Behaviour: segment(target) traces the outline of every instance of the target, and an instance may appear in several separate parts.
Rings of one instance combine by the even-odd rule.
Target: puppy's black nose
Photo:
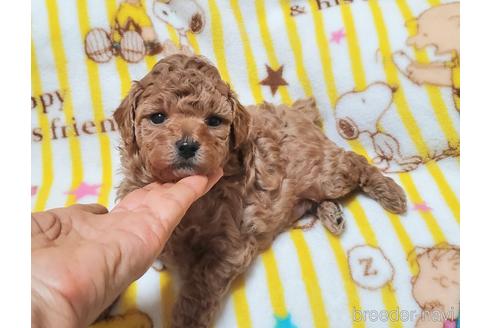
[[[187,139],[182,139],[176,142],[176,144],[177,150],[178,148],[179,155],[185,159],[190,159],[188,158],[194,157],[200,146],[199,143],[193,140]]]

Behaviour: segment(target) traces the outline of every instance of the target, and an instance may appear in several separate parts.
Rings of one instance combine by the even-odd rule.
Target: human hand
[[[163,249],[172,232],[191,204],[208,191],[222,177],[222,171],[208,178],[201,176],[186,177],[175,184],[160,184],[154,183],[128,194],[109,214],[101,204],[77,205],[32,214],[31,225],[31,287],[32,327],[83,327],[93,322],[102,311],[110,305],[129,284],[143,275]]]

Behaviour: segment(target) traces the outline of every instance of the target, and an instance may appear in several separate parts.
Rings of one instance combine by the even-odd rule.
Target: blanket
[[[31,73],[32,83],[32,211],[74,204],[97,202],[110,208],[114,206],[115,188],[119,181],[118,130],[112,114],[128,91],[132,81],[142,78],[160,58],[177,51],[200,54],[211,60],[245,105],[265,102],[291,104],[297,99],[313,97],[319,106],[326,135],[340,146],[361,154],[404,187],[409,203],[408,213],[398,216],[385,211],[371,199],[359,194],[343,202],[346,230],[339,238],[331,234],[319,223],[307,230],[291,230],[280,235],[269,250],[258,257],[248,272],[236,280],[215,323],[215,327],[455,327],[459,326],[459,113],[460,109],[459,2],[443,0],[197,0],[33,0],[32,5]],[[167,327],[178,286],[170,274],[151,269],[126,290],[113,310],[113,317],[95,327]]]

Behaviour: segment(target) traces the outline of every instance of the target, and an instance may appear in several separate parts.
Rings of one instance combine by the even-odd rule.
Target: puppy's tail
[[[291,107],[295,110],[301,111],[305,117],[309,118],[313,123],[320,127],[322,127],[322,118],[318,108],[317,107],[315,99],[312,97],[304,99],[300,99],[294,102]]]

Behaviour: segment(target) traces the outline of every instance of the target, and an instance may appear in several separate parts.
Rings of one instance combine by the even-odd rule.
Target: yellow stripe
[[[402,89],[401,88],[394,94],[394,103],[396,104],[397,110],[406,129],[421,156],[425,158],[429,158],[430,151],[425,143],[417,122],[414,118]],[[377,0],[368,0],[369,5],[373,16],[373,21],[377,31],[380,48],[382,53],[383,59],[391,58],[391,50],[388,33],[385,24],[383,16]],[[397,70],[389,60],[383,60],[383,64],[386,75],[387,81],[390,85],[400,85]]]
[[[351,11],[350,5],[344,2],[341,2],[340,8],[344,24],[350,59],[351,67],[356,89],[363,90],[367,85],[365,74],[363,66],[359,44],[355,27],[355,25]],[[352,150],[365,157],[371,163],[371,157],[358,139],[356,140],[349,140],[348,142],[352,149]],[[336,104],[331,104],[334,109]]]
[[[175,301],[175,297],[173,287],[172,277],[169,272],[164,271],[160,273],[160,277],[161,303],[162,301],[161,307],[161,311],[162,327],[166,328],[171,326],[172,314],[173,306]]]
[[[433,237],[436,244],[446,241],[446,238],[441,228],[437,222],[437,220],[431,212],[423,212],[419,211],[420,215],[427,225],[427,227]],[[402,173],[398,175],[411,203],[418,204],[425,202],[422,197],[419,193],[415,184],[411,177],[410,173]]]
[[[400,310],[400,309],[397,302],[396,301],[395,294],[395,290],[393,290],[390,283],[382,288],[381,290],[383,301],[387,309],[390,309],[391,313]],[[398,328],[403,327],[402,321],[388,320],[389,324],[390,327],[394,328]]]
[[[348,206],[352,213],[357,223],[357,225],[363,236],[367,244],[373,246],[378,246],[378,242],[367,216],[363,209],[358,202],[354,201]],[[393,214],[388,214],[388,215],[406,254],[408,254],[413,248],[411,241],[406,232],[399,221],[399,217]],[[387,286],[381,289],[382,299],[384,306],[389,313],[398,309],[399,307],[396,293]],[[393,327],[403,327],[403,324],[399,321],[394,321],[389,324]]]
[[[447,204],[451,210],[455,219],[458,224],[460,223],[460,203],[456,195],[451,188],[442,172],[439,168],[437,162],[430,162],[426,164],[426,166],[436,182],[437,185]]]
[[[446,110],[447,107],[438,87],[427,85],[425,87],[432,105],[438,122],[451,146],[455,147],[459,145],[460,138],[458,133],[455,129],[451,118]],[[437,185],[447,204],[451,210],[457,222],[459,223],[459,202],[453,191],[451,190],[440,170],[433,164],[429,163],[427,167],[432,166],[429,170],[434,178],[440,181]],[[397,4],[406,22],[414,17],[408,4],[405,0],[397,0]],[[425,63],[429,63],[429,58],[424,50],[415,50],[414,52],[418,62]],[[416,32],[409,25],[408,29],[409,35],[413,35]],[[438,0],[434,5],[439,4]]]
[[[351,277],[350,270],[348,264],[348,259],[339,239],[332,234],[326,229],[323,229],[333,251],[334,252],[337,263],[347,297],[350,316],[352,319],[355,310],[362,310],[360,300],[357,288],[354,282]],[[357,321],[354,321],[352,325],[354,327],[365,327],[365,322],[361,320]]]
[[[337,96],[337,91],[335,87],[335,80],[333,72],[331,54],[330,48],[328,42],[327,43],[328,38],[325,32],[323,21],[322,14],[320,10],[318,10],[317,6],[314,0],[309,1],[313,18],[320,59],[323,64],[322,66],[323,74],[325,81],[326,89],[330,102],[333,107],[336,102]]]
[[[267,250],[261,256],[262,261],[265,268],[266,274],[267,283],[271,302],[274,314],[280,317],[284,317],[287,316],[288,312],[285,302],[284,290],[282,284],[280,275],[272,247]]]
[[[387,215],[394,229],[402,247],[405,254],[409,254],[415,247],[412,242],[408,234],[402,224],[399,216],[392,213],[386,212]],[[359,228],[365,226],[370,226],[370,223],[366,214],[361,215],[354,216],[358,224]],[[377,241],[372,228],[370,228],[372,236],[364,236],[369,245],[376,246],[378,245],[378,241]],[[396,295],[393,295],[394,300],[389,303],[384,302],[387,309],[396,309],[392,304],[396,304]],[[409,262],[408,264],[411,271],[411,267]],[[365,235],[364,231],[362,235]],[[362,208],[359,209],[362,210]]]
[[[308,246],[304,239],[303,234],[299,231],[293,231],[291,235],[297,250],[307,294],[310,301],[311,308],[313,315],[313,319],[317,327],[324,327],[328,326],[328,318],[324,308],[324,303],[318,283],[316,273],[311,258]],[[250,67],[250,62],[254,62],[253,56],[251,52],[245,29],[240,26],[240,31],[242,40],[248,65]],[[264,40],[269,38],[265,25],[266,19],[263,8],[260,8],[258,16],[264,16],[259,20],[263,20],[263,29],[262,33]],[[274,304],[274,308],[275,314],[281,316],[283,315],[275,311],[285,311],[284,316],[288,313],[283,300],[281,304]],[[276,59],[273,47],[270,43],[267,52],[272,62]],[[297,55],[296,60],[298,71],[305,72],[302,62],[298,61],[299,57]],[[258,76],[250,77],[250,83],[252,87],[257,86]],[[273,286],[272,282],[275,281],[275,277],[271,276],[268,280],[270,290]],[[268,268],[265,264],[267,274],[278,275],[278,272],[268,272]],[[243,24],[240,16],[235,13],[236,18],[240,24]],[[272,302],[278,297],[270,291]],[[257,72],[256,64],[253,68],[248,69]],[[239,10],[235,7],[235,2],[233,5],[233,11]],[[259,95],[261,96],[261,90],[258,90]],[[273,258],[273,253],[270,249],[271,255]],[[257,102],[260,100],[255,97]],[[251,57],[250,61],[247,57]],[[275,288],[282,288],[280,286]]]
[[[429,212],[425,212],[419,211],[433,237],[435,244],[446,242],[446,238],[443,232],[433,215]],[[423,203],[424,201],[418,193],[417,189],[414,183],[411,178],[410,174],[405,173],[399,175],[402,182],[405,186],[405,190],[410,197],[413,203]]]
[[[136,302],[138,289],[137,284],[137,282],[133,282],[123,293],[121,296],[121,299],[119,305],[119,309],[121,313],[125,313],[129,311],[130,310],[137,308],[137,306]]]
[[[275,53],[266,24],[266,19],[264,7],[262,2],[257,1],[257,13],[259,21],[260,30],[269,59],[272,63],[276,61]],[[357,289],[352,279],[344,280],[344,284],[347,296],[350,316],[352,315],[353,309],[361,308]],[[348,272],[345,252],[339,240],[335,239],[330,239],[340,272]],[[306,286],[308,296],[311,304],[317,304],[312,308],[314,320],[319,323],[323,320],[319,313],[324,310],[324,306],[318,306],[324,303],[320,294],[316,295],[310,287]],[[329,61],[329,55],[322,61],[330,67],[323,67],[324,75],[327,80],[333,82],[333,89],[327,89],[327,93],[332,95],[331,99],[334,105],[336,98],[336,91],[330,59]],[[315,19],[318,32],[322,26],[321,16],[316,15]],[[328,44],[320,46],[320,54],[329,52]],[[321,35],[317,35],[318,46],[327,36]],[[309,267],[301,269],[304,273],[310,272]],[[287,90],[285,90],[286,96],[291,100]],[[365,326],[362,321],[358,326]],[[297,62],[298,65],[302,67],[302,63]],[[295,243],[299,253],[298,243]],[[306,265],[301,260],[301,266]],[[317,284],[317,279],[313,283]],[[315,274],[315,271],[310,271]]]
[[[341,9],[347,33],[347,37],[349,44],[349,50],[351,59],[354,78],[357,88],[363,89],[366,83],[364,73],[362,69],[362,63],[360,57],[360,51],[355,33],[355,28],[351,14],[350,9],[347,5],[342,5]],[[406,253],[408,253],[413,249],[413,245],[404,228],[396,215],[390,215],[390,220],[401,242]],[[445,240],[445,237],[432,214],[428,213],[421,213],[436,243],[438,243]],[[413,202],[421,202],[422,200],[417,192],[414,184],[410,177],[406,174],[406,178],[402,179],[403,183]],[[395,309],[397,306],[396,300],[391,290],[387,289],[383,291],[383,299],[386,307]]]
[[[126,61],[119,57],[118,55],[115,59],[115,63],[121,84],[121,93],[123,98],[129,91],[131,87],[131,78],[128,65]],[[114,19],[114,15],[117,9],[117,4],[115,0],[106,0],[106,7],[108,18],[109,23]]]
[[[314,0],[309,1],[311,11],[313,18],[317,43],[322,65],[323,75],[325,82],[328,97],[332,108],[334,108],[338,97],[335,78],[333,71],[332,62],[330,53],[331,53],[327,35],[326,35],[323,21],[323,17]],[[369,159],[368,155],[362,145],[357,141],[351,141],[352,148],[364,156]]]
[[[128,64],[120,57],[118,55],[115,59],[115,63],[121,84],[121,91],[122,97],[126,96],[131,87],[131,77],[129,71]],[[114,18],[114,14],[116,13],[117,8],[117,4],[115,0],[105,0],[108,19],[108,22],[111,23]]]
[[[209,4],[212,33],[212,37],[213,47],[218,69],[223,79],[232,86],[232,82],[228,71],[224,48],[224,42],[221,17],[219,8],[215,0],[209,0]],[[250,312],[245,290],[244,278],[240,277],[234,283],[234,289],[232,293],[237,324],[242,328],[252,327]]]
[[[291,230],[290,234],[295,246],[300,264],[302,276],[312,311],[314,324],[315,327],[328,327],[329,325],[327,313],[326,313],[320,287],[318,283],[318,278],[313,263],[309,248],[304,238],[303,233],[299,230]]]
[[[120,78],[121,84],[121,89],[122,97],[126,96],[129,91],[130,91],[132,79],[128,68],[128,65],[125,60],[120,57],[116,57],[115,60],[116,68],[118,72]]]
[[[350,211],[356,222],[361,234],[368,245],[374,246],[378,246],[377,238],[374,232],[366,214],[360,202],[356,200],[350,201],[347,205],[347,207]]]
[[[345,27],[349,50],[352,68],[352,73],[357,88],[363,89],[366,85],[366,81],[359,47],[355,27],[349,6],[342,2],[341,5],[341,12]],[[375,246],[379,245],[376,236],[372,229],[367,216],[361,204],[356,200],[348,203],[348,208],[356,219],[357,225],[366,242]],[[357,291],[352,281],[346,281],[345,287],[349,303],[350,310],[356,309],[360,307],[358,297],[353,291]],[[396,295],[389,290],[382,290],[382,298],[386,309],[390,311],[396,309],[398,306]],[[390,217],[394,228],[405,250],[411,242],[403,227],[395,222],[394,217]],[[316,27],[316,33],[320,35],[320,30],[324,30],[323,16],[314,13],[314,5],[311,1],[311,10],[313,14]],[[331,85],[335,95],[330,98],[331,105],[334,109],[338,94],[336,90],[335,78],[333,76],[325,77],[325,82]],[[349,144],[353,150],[368,158],[368,154],[362,145],[359,141],[350,141]],[[325,35],[317,36],[317,40],[320,50],[325,51],[330,48]],[[346,261],[346,257],[345,253],[335,252],[338,262]],[[330,66],[330,68],[324,70],[332,74],[331,62],[326,60],[322,60],[322,66]],[[346,269],[341,266],[343,274],[347,274]],[[334,241],[332,237],[329,242],[333,245]]]
[[[325,83],[327,88],[327,92],[331,107],[334,108],[338,97],[338,94],[336,86],[336,80],[333,71],[329,42],[325,32],[323,17],[321,11],[317,9],[317,6],[314,0],[310,0],[311,10],[315,27],[316,38],[320,55]],[[365,79],[357,79],[357,77],[363,77],[363,74],[360,74],[361,70],[360,55],[357,51],[354,51],[352,44],[355,44],[358,50],[358,43],[349,42],[349,47],[351,58],[353,73],[356,78],[356,84],[361,82],[365,85]],[[370,157],[362,145],[358,140],[352,140],[348,142],[353,150],[370,160]],[[355,28],[353,27],[346,27],[347,31],[347,37],[352,39],[353,42],[355,35]],[[348,9],[347,4],[341,1],[341,6],[346,9]],[[342,9],[342,12],[347,11]]]
[[[344,23],[345,31],[348,44],[348,48],[351,61],[352,75],[353,75],[356,88],[360,90],[364,89],[367,85],[359,44],[356,30],[350,6],[346,3],[342,1],[340,8],[342,16]]]
[[[363,68],[356,33],[355,27],[352,16],[350,7],[342,3],[341,8],[342,15],[346,31],[354,79],[357,88],[361,89],[365,88],[366,84],[365,74]],[[388,214],[389,218],[406,254],[407,254],[413,249],[413,245],[409,237],[401,223],[399,217],[393,214]],[[352,211],[355,217],[363,221],[358,225],[361,230],[367,242],[376,244],[375,236],[371,229],[370,233],[362,227],[370,227],[364,212],[361,216],[362,209],[358,203],[354,203],[355,207]],[[424,219],[428,226],[437,244],[445,238],[440,228],[430,213],[425,213]],[[391,290],[389,285],[382,289],[383,302],[387,309],[398,309],[395,292]],[[404,182],[405,188],[414,202],[421,200],[409,175],[401,180]],[[402,323],[392,322],[391,327],[400,327]]]
[[[244,23],[239,6],[238,0],[231,0],[230,4],[234,15],[238,25],[241,40],[243,45],[244,53],[246,60],[248,76],[249,83],[256,103],[261,103],[263,97],[261,93],[261,88],[259,82],[258,71],[249,39]]]
[[[276,70],[280,67],[280,65],[274,50],[273,45],[273,40],[270,34],[267,21],[265,8],[263,0],[255,0],[258,23],[262,40],[266,51],[269,63],[269,66]],[[283,103],[288,105],[292,104],[292,99],[288,93],[287,86],[279,86],[278,90],[280,94],[281,99]]]
[[[232,284],[232,296],[235,313],[236,317],[236,321],[239,328],[244,328],[253,327],[249,309],[245,287],[245,283],[244,276],[240,275]]]
[[[357,223],[357,225],[367,244],[375,247],[379,245],[377,238],[373,230],[370,222],[366,213],[361,205],[358,201],[353,201],[348,204],[348,208],[351,212]],[[409,236],[403,226],[402,226],[400,217],[392,213],[386,212],[389,219],[392,224],[398,238],[402,246],[404,253],[407,254],[414,248],[414,246]],[[385,304],[387,308],[390,305]]]
[[[348,42],[350,57],[351,57],[352,67],[356,88],[361,90],[366,87],[366,80],[363,68],[359,45],[357,38],[356,31],[350,7],[346,4],[342,2],[341,9],[346,30],[346,34]],[[421,203],[422,199],[417,190],[413,181],[409,175],[401,179],[405,189],[409,194],[411,201],[415,203]],[[430,213],[426,213],[425,217],[421,214],[428,225],[430,231],[436,241],[441,240],[444,238],[442,231],[438,225],[436,220]],[[363,147],[360,143],[358,146]]]
[[[279,0],[281,5],[287,31],[287,33],[296,64],[296,69],[298,77],[306,95],[309,97],[313,95],[313,91],[305,69],[303,64],[303,48],[301,43],[299,34],[297,30],[296,23],[292,16],[290,16],[290,2],[287,0]]]
[[[167,32],[168,36],[173,43],[177,46],[181,46],[179,36],[175,28],[168,24],[166,24]]]
[[[395,93],[394,102],[401,119],[418,150],[422,154],[428,154],[427,146],[425,145],[421,134],[410,110],[403,91],[401,88]],[[458,201],[441,171],[437,166],[433,166],[430,161],[427,166],[441,192],[446,202],[453,212],[455,218],[459,223],[459,212],[455,211],[460,207]],[[378,36],[383,58],[391,58],[391,48],[389,42],[388,34],[385,26],[381,10],[376,0],[367,0],[371,9]],[[400,85],[398,75],[396,68],[387,61],[383,60],[385,70],[388,83],[391,84]]]
[[[398,239],[399,239],[405,253],[407,254],[412,251],[415,247],[410,237],[401,222],[402,218],[399,216],[395,214],[387,212],[387,214],[393,226],[393,227],[397,234]]]
[[[56,0],[46,0],[46,5],[48,13],[48,20],[51,43],[58,79],[61,89],[64,94],[64,104],[65,122],[67,123],[72,122],[72,117],[74,117],[71,90],[68,76],[67,59],[65,55],[60,24],[58,18],[58,10]],[[73,133],[68,133],[68,140],[71,157],[72,175],[71,190],[72,190],[79,186],[83,179],[83,169],[81,149],[79,140]],[[75,195],[69,194],[65,205],[71,205],[76,201]]]
[[[375,247],[379,245],[377,238],[372,228],[372,226],[368,218],[366,213],[361,205],[358,201],[353,201],[348,204],[348,208],[351,212],[357,223],[357,225],[367,244]],[[414,247],[410,238],[400,221],[400,217],[392,213],[386,212],[392,224],[398,238],[403,248],[404,253],[408,254]],[[385,304],[387,307],[389,306]]]
[[[432,6],[436,6],[440,4],[440,0],[428,0],[428,3]]]
[[[455,146],[459,145],[459,140],[460,138],[453,124],[452,118],[447,110],[446,104],[443,98],[439,87],[428,85],[424,86],[434,110],[435,115],[440,126],[451,146]],[[405,21],[408,21],[414,18],[410,8],[405,0],[397,0],[396,2]],[[417,62],[422,63],[429,63],[430,61],[426,51],[422,49],[420,50],[414,49],[414,51]],[[407,24],[407,30],[410,35],[414,35],[416,31],[412,26],[414,24]]]
[[[153,67],[156,64],[157,60],[156,56],[151,56],[145,55],[145,60],[148,70],[150,71]],[[148,1],[144,0],[142,1],[142,5],[147,13],[148,13],[147,5],[146,2]],[[152,24],[152,28],[156,29],[154,27]]]
[[[110,26],[112,22],[115,17],[117,9],[117,4],[116,0],[107,0],[105,1],[107,14],[108,22],[108,26]]]
[[[212,38],[213,46],[218,68],[221,73],[223,79],[231,84],[231,81],[227,67],[224,46],[224,40],[221,19],[220,9],[217,4],[215,0],[208,0],[209,5],[211,24]]]
[[[194,52],[194,53],[199,55],[201,53],[199,44],[197,39],[194,33],[190,32],[187,32],[187,37]]]
[[[156,56],[146,56],[145,59],[146,64],[148,71],[152,70],[152,69],[157,62],[157,60]]]
[[[357,37],[355,28],[349,7],[342,2],[341,9],[346,31],[347,38],[349,43],[349,51],[354,79],[357,87],[363,88],[366,84],[365,77],[361,60],[360,50],[358,47]],[[346,266],[342,266],[343,261],[346,261],[346,256],[341,245],[335,246],[337,239],[333,238],[328,238],[331,244],[340,267],[340,271],[345,278],[344,283],[348,300],[350,313],[353,313],[353,309],[360,309],[360,303],[355,285],[351,279]],[[366,242],[377,247],[378,244],[376,236],[372,229],[367,216],[360,202],[354,199],[347,207],[355,218],[358,227]],[[398,304],[396,297],[393,293],[389,294],[382,290],[382,296],[383,302],[387,310],[390,311],[397,308]],[[325,75],[325,82],[331,85],[335,97],[330,97],[331,106],[334,108],[338,94],[334,76],[330,76],[326,79]],[[349,143],[352,149],[367,158],[369,157],[367,152],[359,141],[351,141]],[[311,1],[316,28],[316,32],[318,35],[320,30],[324,30],[323,16],[314,14],[314,6]],[[330,48],[325,35],[317,37],[318,47],[324,51]],[[333,74],[330,61],[322,60],[322,66],[330,66],[330,68],[324,70]],[[405,237],[405,231],[399,227],[395,227],[398,235]],[[357,322],[358,325],[364,325],[364,322]],[[326,45],[319,45],[325,43]]]
[[[261,256],[265,269],[270,298],[274,314],[279,317],[285,317],[288,313],[288,311],[285,303],[284,292],[274,253],[272,249],[270,248]],[[263,95],[259,83],[258,70],[242,16],[239,5],[238,0],[232,0],[231,5],[239,30],[246,60],[250,87],[253,91],[253,95],[256,102],[259,103],[263,102]]]
[[[332,108],[334,108],[338,96],[330,55],[328,39],[324,32],[324,24],[322,14],[316,9],[313,1],[310,1],[311,11],[313,15],[316,33],[316,37],[322,64],[327,92]],[[334,252],[344,284],[348,302],[349,309],[349,313],[353,313],[354,309],[361,309],[360,301],[356,286],[350,276],[346,254],[339,240],[334,237],[329,233],[325,231]],[[365,237],[367,242],[377,242],[374,233],[369,225],[359,224],[359,228]],[[354,216],[366,217],[364,211],[357,200],[349,208]],[[368,157],[367,153],[359,141],[352,141],[351,146],[355,151]],[[364,76],[358,73],[362,70],[357,70],[357,67],[362,67],[352,60],[352,67],[355,76]],[[386,309],[393,309],[392,305],[397,301],[393,300],[391,303],[385,302]],[[356,327],[364,327],[365,323],[362,321],[352,323]],[[352,37],[356,36],[351,32],[356,30],[347,28],[347,33]],[[351,51],[351,58],[361,58],[353,51]],[[358,80],[361,81],[365,84],[364,78]]]
[[[114,58],[117,72],[120,80],[121,86],[121,93],[122,99],[128,93],[131,87],[131,78],[128,65],[128,63],[118,56]],[[122,302],[120,302],[120,309],[123,313],[125,309],[136,308],[137,296],[138,291],[138,287],[135,281],[122,295]],[[105,0],[108,22],[111,23],[114,18],[117,8],[117,4],[116,0]]]
[[[36,201],[34,207],[35,212],[44,210],[49,196],[53,181],[53,170],[52,151],[50,134],[49,119],[39,106],[36,110],[38,118],[38,123],[42,132],[43,138],[41,141],[42,167],[42,179],[40,187],[39,185]],[[33,42],[31,39],[31,72],[32,94],[34,96],[40,96],[43,92],[41,78],[37,61],[35,47]]]
[[[102,132],[101,123],[105,118],[101,91],[99,71],[96,63],[86,57],[87,72],[93,109],[94,119],[101,149],[102,173],[102,183],[98,200],[98,202],[106,206],[109,206],[109,198],[112,187],[112,167],[111,148],[109,136],[105,133]],[[79,0],[77,3],[77,9],[79,17],[79,24],[82,41],[90,29],[90,25],[86,1]]]

